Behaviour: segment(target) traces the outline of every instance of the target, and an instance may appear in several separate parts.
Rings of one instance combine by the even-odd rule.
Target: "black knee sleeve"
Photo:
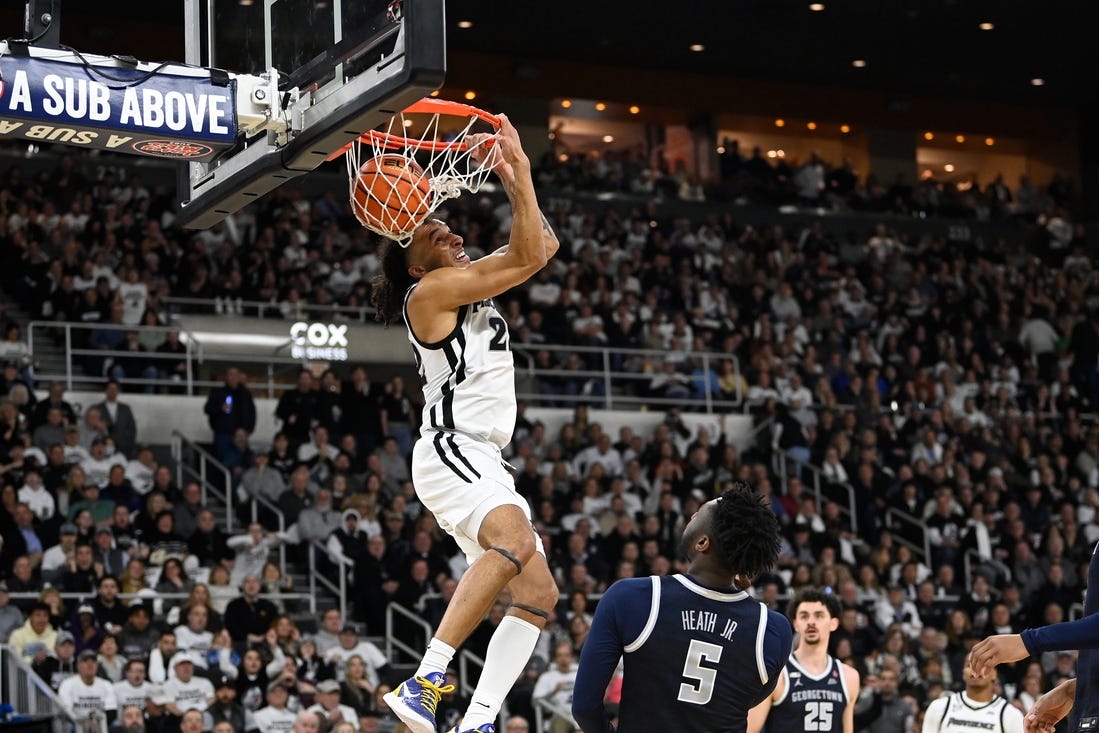
[[[549,612],[530,606],[524,604],[513,602],[510,606],[526,612],[540,617],[548,621],[549,619]]]
[[[517,571],[517,575],[523,571],[523,565],[517,557],[509,551],[502,548],[493,546],[489,548],[489,550],[496,551],[515,565]]]

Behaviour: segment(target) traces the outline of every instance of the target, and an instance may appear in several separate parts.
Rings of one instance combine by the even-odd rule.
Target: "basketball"
[[[359,221],[369,228],[387,236],[410,234],[430,213],[431,191],[429,181],[422,168],[414,162],[399,155],[388,154],[371,158],[360,167],[353,191],[353,210]]]

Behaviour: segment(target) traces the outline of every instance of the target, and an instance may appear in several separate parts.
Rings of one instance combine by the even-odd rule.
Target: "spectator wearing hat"
[[[267,631],[278,615],[278,609],[271,601],[259,597],[261,582],[257,574],[252,573],[246,576],[241,584],[242,596],[230,602],[226,608],[225,617],[225,626],[234,642],[239,645],[261,643],[265,640]]]
[[[90,602],[83,602],[77,608],[72,626],[78,652],[87,649],[97,651],[105,633],[97,621],[94,609]]]
[[[150,652],[156,645],[160,635],[152,626],[150,609],[143,602],[135,601],[127,608],[127,621],[118,635],[119,646],[121,654],[131,660],[140,660],[147,662]]]
[[[358,629],[354,624],[345,624],[339,633],[339,646],[329,649],[325,656],[326,660],[337,664],[337,674],[340,679],[344,677],[347,660],[353,656],[358,656],[363,659],[366,664],[366,676],[372,686],[376,688],[381,680],[390,678],[391,671],[387,658],[373,643],[360,639]]]
[[[293,729],[296,715],[287,708],[290,695],[289,689],[281,681],[277,680],[268,685],[266,693],[266,706],[254,712],[253,716],[256,727],[261,733],[290,733]]]
[[[204,712],[204,730],[212,731],[218,723],[227,722],[232,726],[232,731],[246,733],[256,729],[256,725],[250,711],[246,711],[244,707],[236,700],[237,694],[234,680],[224,674],[219,673],[214,676],[215,700]]]
[[[146,663],[141,659],[131,659],[126,662],[123,673],[123,678],[114,684],[114,691],[119,708],[124,709],[130,706],[144,707],[144,703],[152,687],[146,677]]]
[[[76,660],[76,647],[73,635],[67,631],[58,631],[56,637],[52,655],[49,647],[37,642],[31,645],[30,649],[33,661],[32,668],[38,676],[49,684],[56,691],[64,680],[77,673]]]
[[[215,700],[214,688],[210,680],[194,675],[195,661],[189,652],[179,651],[172,657],[170,668],[174,675],[169,677],[163,686],[164,692],[173,700],[165,706],[171,715],[181,716],[189,710],[205,711]]]
[[[77,674],[64,680],[58,688],[58,696],[62,704],[78,723],[85,721],[95,722],[105,720],[109,724],[113,722],[117,714],[118,706],[113,684],[97,676],[98,665],[96,652],[90,649],[85,649],[77,656]]]
[[[134,455],[137,430],[136,421],[130,406],[118,400],[121,389],[118,381],[112,379],[107,382],[104,392],[104,401],[91,406],[100,412],[106,423],[109,435],[114,444],[116,453],[126,457]]]
[[[333,727],[342,722],[350,723],[355,731],[359,731],[360,727],[357,713],[353,708],[340,704],[340,683],[334,679],[327,679],[319,682],[316,687],[316,704],[306,710],[321,717],[323,728]]]
[[[149,688],[148,695],[145,702],[145,729],[151,733],[175,733],[178,729],[178,721],[168,713],[166,705],[171,702],[171,698],[163,689],[162,685],[152,684]]]

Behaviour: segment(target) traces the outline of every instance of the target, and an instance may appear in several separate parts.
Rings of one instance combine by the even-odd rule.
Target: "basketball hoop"
[[[370,130],[328,159],[344,154],[350,179],[350,199],[355,216],[363,226],[406,247],[416,226],[448,199],[456,198],[464,192],[476,193],[491,174],[492,155],[482,155],[480,161],[474,160],[473,151],[494,145],[501,123],[497,116],[465,104],[426,97],[393,116],[383,130]],[[368,162],[385,155],[388,159],[397,156],[405,160],[408,171],[416,171],[420,178],[416,183],[427,182],[427,197],[399,195],[382,187],[363,187],[360,182],[360,173]],[[376,217],[366,217],[366,204],[373,200],[373,208],[382,207],[397,213],[381,224]],[[482,132],[491,135],[473,146],[466,141],[469,135]],[[408,228],[398,230],[396,222],[400,222]]]

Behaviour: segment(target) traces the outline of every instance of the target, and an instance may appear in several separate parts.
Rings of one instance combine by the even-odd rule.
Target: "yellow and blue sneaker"
[[[496,729],[494,724],[486,723],[475,729],[465,729],[461,730],[457,727],[452,728],[448,733],[495,733]]]
[[[432,672],[423,677],[415,676],[403,682],[392,691],[384,695],[383,699],[397,717],[414,733],[435,733],[437,729],[435,717],[436,708],[441,696],[453,692],[455,687],[446,683],[445,673]]]

